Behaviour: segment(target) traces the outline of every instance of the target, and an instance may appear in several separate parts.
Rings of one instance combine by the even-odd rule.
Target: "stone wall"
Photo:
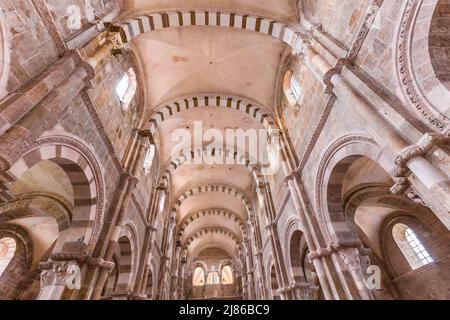
[[[448,299],[449,278],[449,268],[450,264],[448,242],[449,237],[447,231],[440,226],[439,222],[434,219],[427,219],[426,224],[415,218],[403,216],[391,222],[390,227],[386,228],[384,240],[383,238],[386,257],[393,273],[393,283],[398,289],[402,298],[407,299]],[[398,245],[393,238],[392,227],[397,223],[403,223],[413,230],[434,261],[430,264],[417,269],[413,269],[401,251]]]
[[[82,97],[80,95],[71,101],[64,113],[59,120],[56,129],[60,126],[64,127],[64,131],[72,134],[83,140],[94,150],[102,165],[103,169],[103,175],[105,182],[105,186],[106,204],[105,209],[108,210],[118,182],[119,176],[119,172],[116,167],[111,155],[108,150],[103,140],[97,130],[92,118]],[[89,131],[85,129],[89,127]]]
[[[446,0],[439,0],[431,23],[431,27],[429,41],[432,65],[437,76],[441,82],[443,82],[446,88],[450,90],[450,1]]]
[[[31,0],[15,1],[17,0],[3,0],[0,5],[0,20],[4,21],[4,36],[7,40],[10,53],[9,77],[6,88],[7,93],[11,93],[20,88],[34,78],[39,75],[50,65],[58,59],[58,53],[50,34]]]
[[[325,32],[329,33],[337,42],[343,45],[347,48],[351,47],[352,42],[356,35],[356,30],[358,30],[362,22],[362,17],[364,16],[370,2],[363,0],[341,0],[337,1],[319,0],[303,0],[302,2],[305,15],[313,21],[321,23]]]
[[[112,57],[98,73],[92,81],[94,87],[88,90],[90,97],[101,120],[109,139],[114,147],[117,157],[122,160],[126,148],[130,140],[131,135],[134,129],[139,125],[139,121],[137,113],[137,99],[135,95],[127,111],[123,113],[121,103],[116,92],[116,88],[121,79],[132,65],[130,55],[126,54],[121,54]]]
[[[66,40],[81,32],[91,24],[95,24],[97,19],[106,16],[117,8],[117,0],[102,0],[98,1],[90,0],[85,1],[75,0],[47,0],[46,5],[61,37]]]

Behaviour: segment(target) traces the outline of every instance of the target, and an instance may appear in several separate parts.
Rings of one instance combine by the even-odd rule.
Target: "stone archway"
[[[139,241],[137,233],[137,229],[133,222],[127,220],[121,228],[119,236],[116,246],[117,264],[117,283],[115,287],[114,296],[117,298],[128,298],[129,293],[132,291],[136,279],[140,248],[139,247]]]
[[[404,2],[398,36],[396,58],[397,75],[399,84],[407,101],[419,118],[433,131],[447,131],[450,124],[450,111],[446,102],[450,97],[450,91],[442,77],[446,74],[445,67],[441,69],[448,57],[447,49],[440,46],[446,41],[439,41],[445,33],[445,28],[440,28],[437,20],[441,14],[440,7],[446,1],[438,0],[414,0]],[[438,53],[444,57],[441,64],[438,58]],[[446,26],[444,22],[441,26]]]
[[[290,240],[289,251],[290,264],[291,268],[293,284],[297,284],[304,283],[305,279],[302,268],[302,257],[301,255],[302,247],[301,247],[303,235],[301,231],[297,230],[293,232]]]
[[[152,268],[149,266],[148,265],[148,269],[146,282],[145,293],[147,297],[149,300],[153,299],[154,295],[154,280]]]
[[[270,132],[278,128],[273,117],[270,113],[265,111],[265,108],[253,102],[251,103],[242,97],[232,96],[227,96],[219,94],[205,93],[206,94],[201,94],[183,97],[168,102],[156,108],[149,121],[150,125],[150,131],[153,135],[162,123],[179,113],[194,108],[204,108],[208,111],[208,108],[215,108],[232,109],[247,114],[255,119],[256,122],[259,123]]]
[[[368,266],[364,257],[366,250],[359,236],[355,222],[348,218],[345,213],[344,195],[361,186],[380,181],[390,187],[393,183],[392,178],[378,161],[381,150],[371,137],[362,136],[346,136],[333,143],[326,152],[320,163],[316,181],[316,205],[319,224],[327,243],[327,254],[330,258],[336,271],[335,277],[340,282],[342,293],[346,298],[355,299],[374,299],[366,282],[367,277],[366,270]],[[379,177],[372,173],[372,171],[381,173]]]
[[[300,34],[292,27],[287,24],[266,18],[235,13],[216,11],[180,11],[176,12],[165,12],[144,14],[135,17],[131,17],[118,26],[122,31],[122,37],[124,42],[129,42],[140,35],[145,33],[168,28],[202,26],[218,27],[240,29],[260,33],[280,40],[284,42],[296,52],[300,49],[302,42]]]
[[[26,172],[35,165],[44,160],[52,161],[65,171],[70,181],[74,187],[74,206],[69,229],[60,236],[54,252],[60,252],[63,248],[64,243],[71,242],[78,242],[81,238],[84,248],[78,254],[87,254],[93,250],[99,235],[103,219],[104,209],[104,184],[101,169],[99,163],[91,150],[80,142],[70,137],[62,136],[53,136],[40,139],[33,145],[32,149],[27,152],[8,169],[7,173],[11,180],[10,183],[16,181]]]
[[[275,266],[274,262],[272,260],[269,271],[270,278],[271,290],[273,300],[281,300],[281,296],[280,296],[278,283]]]
[[[128,294],[132,278],[132,261],[133,259],[132,248],[129,237],[123,236],[119,238],[118,243],[120,255],[118,261],[119,265],[118,266],[118,279],[117,284],[115,288],[115,294],[124,295]]]
[[[30,278],[33,255],[33,244],[30,238],[24,229],[14,224],[4,224],[0,226],[0,242],[2,245],[0,248],[0,257],[2,264],[0,272],[0,299],[17,299],[27,288],[29,276]]]

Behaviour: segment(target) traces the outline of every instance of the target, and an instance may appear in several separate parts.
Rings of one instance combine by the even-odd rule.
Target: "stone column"
[[[240,258],[241,268],[241,278],[240,276],[242,291],[244,301],[245,300],[249,300],[248,288],[247,271],[246,260],[242,251],[240,251],[239,258]]]
[[[99,72],[112,56],[112,55],[120,52],[126,48],[126,45],[121,36],[121,27],[115,27],[115,30],[108,30],[103,33],[104,40],[102,44],[98,45],[100,43],[97,37],[96,37],[87,45],[82,48],[71,50],[72,55],[82,63],[92,78],[95,74]],[[94,49],[92,44],[97,45]]]
[[[261,281],[262,290],[261,291],[261,299],[264,300],[267,298],[266,283],[263,258],[262,249],[261,232],[259,227],[259,223],[253,215],[249,219],[250,230],[254,237],[257,252],[255,253],[256,259],[256,263],[259,274]]]
[[[178,293],[178,299],[180,300],[185,299],[184,289],[185,285],[185,278],[186,264],[186,260],[183,258],[181,262],[180,271],[178,281],[178,289],[177,287]]]
[[[299,187],[292,171],[291,171],[287,162],[282,155],[282,166],[285,176],[285,180],[288,186],[296,211],[297,211],[305,239],[308,247],[310,251],[313,251],[320,247],[320,243],[318,239],[318,234],[320,234],[319,227],[314,225],[309,216],[305,214],[306,208],[301,199],[302,199],[299,193]],[[325,271],[321,260],[315,258],[312,262],[316,271],[326,299],[332,299],[333,295],[330,289],[329,282],[330,280]]]
[[[160,261],[160,267],[158,279],[159,283],[158,286],[159,288],[158,293],[159,291],[158,299],[161,299],[161,296],[164,291],[165,282],[167,270],[169,266],[168,267],[168,262],[170,258],[168,254],[170,239],[172,239],[173,233],[176,226],[176,213],[171,212],[171,214],[166,220],[165,227],[165,231],[163,235],[163,242],[161,246],[162,255]]]
[[[143,245],[141,252],[139,264],[136,277],[136,281],[134,286],[133,291],[136,295],[141,295],[145,294],[145,283],[147,278],[148,270],[148,265],[147,263],[149,254],[151,249],[152,243],[156,229],[151,225],[146,228],[145,233]],[[141,288],[144,287],[144,290]]]
[[[272,252],[275,262],[275,267],[281,298],[284,300],[288,300],[292,299],[292,295],[284,289],[288,288],[288,283],[289,283],[287,270],[283,256],[277,227],[277,223],[275,221],[276,216],[271,197],[268,183],[265,182],[262,177],[259,177],[260,181],[259,184],[260,194],[262,195],[264,204],[264,210],[267,224],[265,228],[271,245]]]
[[[114,264],[110,262],[107,262],[102,259],[95,259],[86,254],[57,253],[59,254],[52,254],[49,261],[40,263],[39,267],[41,270],[41,289],[37,299],[40,300],[59,300],[74,299],[84,284],[83,282],[87,270],[91,267],[95,267],[108,273],[114,269]]]
[[[149,142],[148,138],[150,133],[146,131],[139,132],[140,138],[140,142],[133,165],[131,167],[130,173],[128,176],[128,183],[121,202],[119,206],[120,208],[116,218],[104,257],[105,261],[110,261],[112,259],[117,241],[119,240],[120,232],[125,214],[125,211],[131,199],[131,195],[139,181],[136,176],[139,176],[139,172],[142,168],[142,164],[144,159],[145,151],[148,146]],[[93,300],[99,299],[103,288],[108,278],[108,272],[101,270],[97,279],[91,298]]]
[[[254,276],[253,267],[252,250],[250,240],[248,237],[245,237],[244,240],[246,252],[245,261],[246,259],[247,273],[248,295],[248,299],[250,300],[254,300],[255,298],[255,293]]]
[[[175,251],[174,258],[172,264],[172,298],[173,300],[177,300],[176,298],[178,294],[177,285],[178,285],[179,269],[181,262],[181,244],[177,243]]]
[[[138,292],[140,296],[144,296],[148,301],[148,296],[146,292],[146,288],[148,281],[149,267],[150,266],[146,263],[145,262],[143,275],[141,281],[139,281],[140,286],[137,292]]]
[[[41,288],[37,300],[66,300],[71,298],[74,290],[81,288],[81,267],[76,260],[69,260],[65,261],[52,261],[41,263],[39,266],[41,270],[40,283]]]
[[[349,273],[352,279],[358,293],[357,297],[353,293],[352,296],[365,300],[373,300],[373,297],[368,288],[365,277],[362,270],[361,265],[361,257],[357,248],[340,248],[335,251],[338,253],[333,253],[332,258],[339,256],[340,259],[336,261],[340,266],[344,274]]]
[[[404,194],[412,183],[415,192],[419,194],[422,201],[418,202],[430,207],[441,222],[450,230],[450,182],[447,175],[444,174],[424,158],[435,148],[450,144],[450,136],[436,133],[427,133],[414,145],[408,147],[398,154],[395,160],[396,167],[393,171],[396,183],[390,190],[395,194]],[[407,176],[410,171],[417,177],[421,184],[416,183],[414,179],[408,180]],[[417,202],[409,193],[407,195]]]

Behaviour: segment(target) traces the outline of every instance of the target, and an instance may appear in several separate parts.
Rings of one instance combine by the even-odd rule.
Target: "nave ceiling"
[[[266,34],[233,28],[206,26],[183,26],[156,30],[144,33],[134,38],[131,45],[142,66],[143,79],[146,99],[146,113],[156,114],[164,106],[189,96],[212,96],[219,95],[249,101],[271,116],[275,116],[276,87],[278,70],[283,54],[287,48],[286,43]],[[297,0],[259,0],[245,1],[239,0],[217,1],[205,0],[187,1],[181,0],[159,1],[125,1],[123,19],[161,12],[216,11],[268,18],[291,25],[298,23]],[[264,129],[264,126],[253,117],[240,111],[199,105],[199,108],[186,110],[175,114],[162,122],[155,133],[162,172],[173,162],[173,151],[180,142],[171,138],[180,128],[187,131],[194,137],[194,121],[200,121],[204,131],[208,129],[217,129],[225,135],[225,129]],[[180,164],[170,175],[170,202],[174,204],[177,196],[193,188],[217,184],[232,186],[243,191],[248,199],[252,200],[255,183],[252,175],[246,167],[241,165],[205,164]],[[177,211],[177,218],[180,222],[187,216],[199,211],[220,208],[233,212],[244,219],[248,218],[247,209],[239,198],[224,192],[205,192],[190,197],[183,202]],[[239,235],[242,241],[242,233],[229,218],[211,216],[197,220],[186,228],[183,239],[205,228],[223,228]],[[219,242],[220,235],[208,234],[194,240],[188,253],[197,255],[204,249],[210,247],[214,244],[230,253],[237,254],[222,246],[236,247],[225,237]]]

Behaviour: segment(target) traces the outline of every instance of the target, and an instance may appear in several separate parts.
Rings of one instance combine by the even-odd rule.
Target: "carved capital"
[[[406,192],[407,197],[411,199],[414,202],[420,205],[424,206],[428,206],[425,201],[424,201],[422,197],[418,192],[411,188],[409,188]]]
[[[347,271],[352,271],[361,269],[361,264],[360,255],[357,249],[345,249],[347,250],[342,250],[338,252],[339,257],[340,257],[344,267],[345,267]]]
[[[120,27],[115,26],[111,26],[107,35],[107,42],[108,40],[111,44],[112,42],[113,47],[112,49],[113,53],[120,51],[125,48],[126,41],[123,39],[126,39],[123,29]]]
[[[92,258],[88,259],[87,263],[92,266],[96,266],[100,268],[101,269],[106,269],[108,272],[109,274],[115,267],[115,263],[111,261],[105,261],[104,259],[100,258]]]
[[[399,178],[394,178],[395,182],[395,184],[390,188],[390,192],[395,195],[399,195],[402,194],[409,188],[410,184],[409,180],[407,178],[403,177],[397,177]]]
[[[297,32],[295,41],[292,47],[292,55],[297,56],[297,57],[302,55],[306,50],[308,46],[308,35],[305,35],[301,33],[298,33]]]
[[[39,267],[41,271],[40,278],[40,283],[41,287],[53,285],[59,286],[63,286],[67,285],[69,278],[74,275],[74,270],[79,270],[79,265],[77,261],[73,260],[67,261],[53,261],[40,263]]]

